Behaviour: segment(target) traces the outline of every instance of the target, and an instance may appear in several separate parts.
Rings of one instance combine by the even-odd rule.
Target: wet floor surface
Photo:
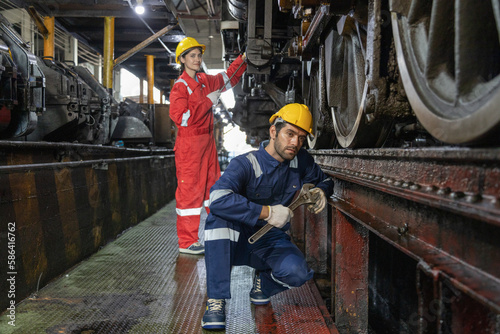
[[[0,319],[0,333],[24,333],[28,334],[45,333],[81,333],[85,334],[106,333],[186,333],[215,333],[200,329],[206,297],[206,281],[204,256],[179,254],[177,244],[175,202],[171,202],[154,215],[124,233],[114,241],[108,244],[95,254],[17,305],[15,327],[8,324],[9,319],[4,313]],[[252,284],[252,269],[248,267],[234,267],[232,274],[231,298],[227,304],[227,327],[225,332],[238,334],[253,333],[329,333],[336,332],[312,282],[272,297],[269,305],[255,306],[250,303],[248,294]]]

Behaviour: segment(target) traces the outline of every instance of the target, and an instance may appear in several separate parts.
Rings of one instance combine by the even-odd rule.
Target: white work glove
[[[221,94],[222,93],[218,90],[215,91],[210,93],[206,96],[212,101],[212,103],[214,106],[217,102]]]
[[[309,191],[309,193],[313,194],[318,193],[316,194],[320,194],[320,196],[316,202],[308,206],[309,211],[315,214],[321,212],[324,208],[326,204],[326,198],[325,194],[323,190],[319,188],[314,188]]]
[[[293,216],[293,212],[288,208],[280,204],[278,205],[270,206],[269,209],[269,215],[265,220],[270,224],[278,228],[282,228]]]

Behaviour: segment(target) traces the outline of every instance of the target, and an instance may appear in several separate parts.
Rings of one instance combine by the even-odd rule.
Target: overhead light
[[[135,12],[140,15],[144,14],[145,10],[144,6],[143,5],[143,0],[138,0],[136,1]]]

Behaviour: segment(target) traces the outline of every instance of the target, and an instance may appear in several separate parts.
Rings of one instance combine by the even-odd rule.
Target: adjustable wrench
[[[231,76],[232,77],[229,77],[227,81],[223,83],[222,87],[217,90],[221,92],[224,88],[231,80],[234,76],[239,70],[242,66],[244,63],[245,65],[245,61],[243,61],[236,70]]]
[[[314,187],[314,185],[309,183],[305,183],[302,187],[297,198],[287,207],[293,211],[298,207],[304,204],[312,204],[319,200],[320,194],[316,193],[317,194],[312,194],[308,191]],[[255,243],[258,240],[266,233],[274,227],[274,226],[268,223],[260,229],[247,240],[251,244]]]

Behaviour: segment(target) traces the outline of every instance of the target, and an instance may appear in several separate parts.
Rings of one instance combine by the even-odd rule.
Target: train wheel
[[[486,142],[491,141],[494,136],[493,132],[500,127],[500,113],[498,109],[500,102],[500,21],[498,5],[494,5],[495,1],[477,3],[473,0],[459,1],[444,1],[424,2],[415,0],[409,5],[400,7],[409,9],[391,13],[394,39],[398,56],[398,64],[408,98],[417,117],[428,132],[440,141],[453,144]],[[498,141],[498,135],[493,139]]]
[[[339,145],[345,148],[370,147],[378,147],[382,145],[388,133],[389,128],[385,121],[369,118],[365,112],[365,108],[368,86],[365,75],[365,58],[372,55],[366,55],[366,31],[362,25],[355,22],[348,15],[341,36],[333,29],[325,40],[325,68],[327,77],[326,84],[328,88],[328,104],[331,108],[334,131]]]
[[[312,149],[326,149],[333,148],[335,139],[335,136],[331,127],[332,121],[330,115],[327,110],[326,101],[325,79],[324,68],[324,47],[320,47],[320,52],[319,63],[313,65],[310,74],[309,90],[308,97],[306,102],[313,116],[313,129],[314,137],[307,136],[308,147]]]

